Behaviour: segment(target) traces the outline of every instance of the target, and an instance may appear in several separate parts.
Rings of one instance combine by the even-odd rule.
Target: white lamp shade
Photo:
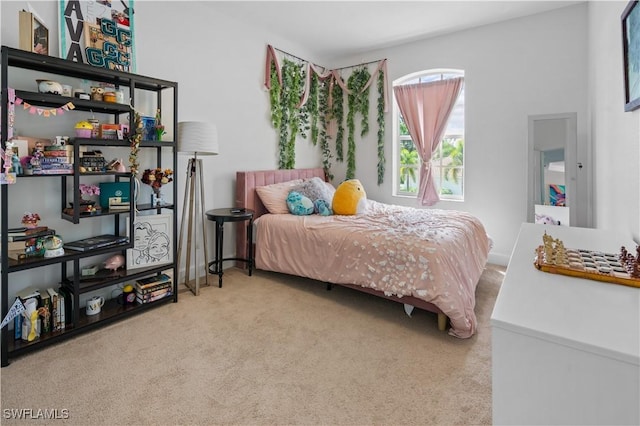
[[[178,123],[178,151],[198,155],[215,155],[219,154],[218,135],[216,125],[208,122],[185,121]]]

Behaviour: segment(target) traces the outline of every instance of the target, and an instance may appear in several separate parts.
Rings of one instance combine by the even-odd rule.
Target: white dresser
[[[617,253],[622,245],[634,254],[636,246],[629,235],[615,235],[599,230],[524,223],[521,227],[491,318],[492,334],[493,423],[498,424],[592,424],[640,424],[640,288],[631,287],[542,272],[534,267],[535,248],[542,244],[542,236],[546,230],[550,236],[563,240],[565,247]]]

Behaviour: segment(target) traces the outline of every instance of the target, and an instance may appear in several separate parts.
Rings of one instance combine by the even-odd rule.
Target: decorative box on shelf
[[[106,162],[103,156],[101,151],[96,150],[94,151],[85,151],[79,161],[80,166],[84,168],[86,172],[87,171],[105,171],[106,167]]]

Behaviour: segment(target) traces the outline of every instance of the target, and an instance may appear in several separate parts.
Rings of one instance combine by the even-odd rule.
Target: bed
[[[449,323],[449,335],[461,338],[470,338],[476,332],[475,301],[475,289],[488,258],[491,242],[481,222],[469,213],[435,209],[421,209],[384,204],[369,199],[365,214],[352,216],[302,216],[269,213],[255,188],[299,179],[326,178],[322,168],[306,169],[250,171],[237,172],[236,191],[236,206],[254,210],[255,236],[255,265],[257,269],[299,276],[352,288],[404,304],[405,310],[409,316],[415,307],[438,314],[438,328],[444,331]],[[238,226],[236,237],[237,257],[242,258],[247,252],[247,229]]]

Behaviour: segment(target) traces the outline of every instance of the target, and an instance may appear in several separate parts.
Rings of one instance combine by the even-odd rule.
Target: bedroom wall
[[[211,121],[217,125],[220,152],[218,156],[203,157],[206,192],[205,209],[233,206],[235,199],[235,173],[240,170],[277,169],[277,135],[270,125],[268,93],[263,90],[263,75],[266,47],[269,43],[304,57],[311,55],[294,41],[280,39],[266,30],[249,26],[232,18],[213,12],[212,2],[165,2],[135,1],[136,73],[179,82],[179,121],[200,120]],[[0,1],[0,32],[2,45],[18,48],[18,11],[31,5],[49,27],[51,55],[58,56],[58,1],[35,1]],[[317,167],[321,165],[319,149],[306,143],[298,143],[296,167]],[[188,156],[179,155],[179,167],[176,173],[178,181],[178,207],[182,206],[186,168]],[[59,218],[59,199],[46,200],[45,207],[37,202],[38,212],[50,218]],[[62,220],[53,219],[50,224],[69,241],[79,229]],[[207,221],[210,260],[213,256],[214,226]],[[234,239],[227,234],[224,251],[227,258],[235,251]],[[13,204],[11,217],[23,213],[25,206]],[[49,190],[55,193],[60,190],[52,179]],[[52,134],[44,127],[37,136]],[[43,275],[34,279],[47,280]],[[24,274],[36,274],[36,270]]]
[[[589,2],[589,67],[590,73],[589,84],[591,119],[590,130],[594,148],[593,154],[594,168],[594,226],[601,229],[620,229],[632,235],[640,244],[640,109],[632,112],[624,112],[624,97],[622,43],[620,19],[628,1],[616,1],[614,2]]]
[[[528,115],[576,112],[578,124],[578,160],[588,165],[587,118],[587,4],[575,6],[455,33],[398,47],[368,52],[359,56],[336,59],[332,66],[341,66],[383,58],[388,58],[389,82],[411,73],[432,68],[452,68],[465,70],[465,202],[441,201],[433,207],[468,211],[480,218],[494,241],[490,262],[507,263],[521,224],[527,220]],[[357,175],[364,184],[369,198],[416,207],[415,199],[392,196],[391,166],[392,156],[391,147],[392,129],[390,113],[387,122],[387,172],[383,186],[376,186],[375,123],[369,138],[357,148]]]
[[[343,66],[386,57],[389,61],[390,80],[408,73],[431,67],[460,67],[467,72],[467,108],[466,199],[464,203],[442,202],[435,207],[467,210],[477,215],[485,224],[495,243],[491,261],[506,264],[520,225],[526,218],[527,115],[574,111],[578,113],[578,134],[583,164],[589,164],[588,132],[594,132],[594,166],[625,185],[611,193],[611,184],[595,182],[595,224],[599,227],[616,227],[620,220],[638,234],[638,112],[621,114],[618,99],[611,105],[593,99],[605,96],[616,97],[621,88],[621,63],[615,52],[619,49],[619,16],[626,2],[589,2],[580,5],[388,49],[365,53],[357,57],[316,59],[321,63],[332,66]],[[206,209],[232,205],[234,200],[235,172],[239,170],[276,168],[277,137],[269,122],[268,97],[262,86],[266,43],[306,58],[315,59],[312,53],[292,40],[280,39],[268,31],[215,12],[215,2],[157,2],[137,1],[136,8],[137,72],[179,82],[179,120],[210,120],[218,125],[221,155],[204,158],[207,184]],[[364,182],[370,198],[414,206],[413,201],[391,197],[391,154],[389,141],[386,155],[388,163],[384,186],[375,186],[375,124],[372,120],[371,137],[358,144],[357,175]],[[17,10],[28,7],[26,1],[0,3],[1,44],[17,47]],[[57,2],[49,0],[30,3],[51,27],[52,54],[57,54]],[[302,140],[297,143],[297,167],[321,166],[319,149]],[[180,156],[178,199],[182,199],[185,157]],[[632,197],[631,206],[613,210],[610,206]],[[232,238],[225,240],[225,254],[231,254],[234,248]],[[337,179],[344,175],[344,168],[336,165],[335,172]],[[391,140],[390,113],[387,119],[387,141]],[[588,104],[592,110],[593,127],[588,126]],[[624,168],[617,167],[609,154],[625,164]],[[595,69],[599,78],[588,78],[590,69]],[[635,145],[629,138],[635,127]],[[617,120],[622,117],[625,122],[621,129]],[[209,226],[211,242],[214,228]]]

